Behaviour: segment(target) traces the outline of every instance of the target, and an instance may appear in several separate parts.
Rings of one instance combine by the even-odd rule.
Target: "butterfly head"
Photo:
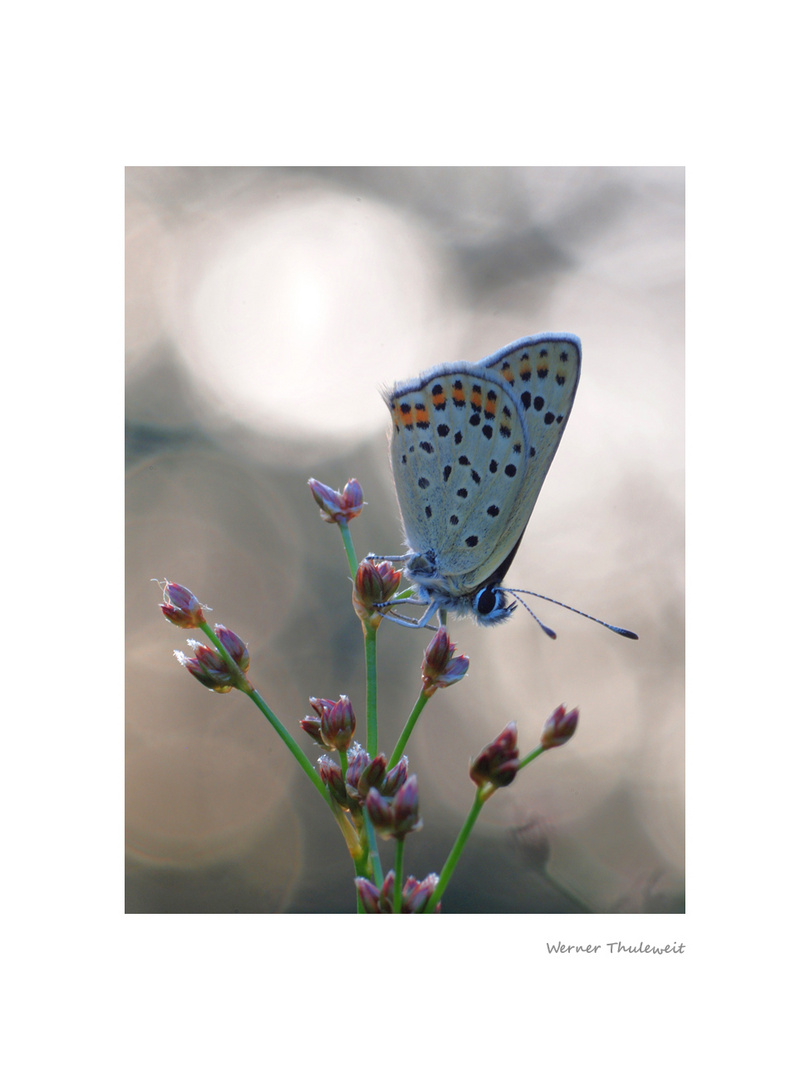
[[[483,625],[492,625],[502,622],[510,616],[517,606],[515,602],[509,602],[504,591],[500,587],[500,582],[488,584],[479,589],[470,599],[471,611],[476,620]]]

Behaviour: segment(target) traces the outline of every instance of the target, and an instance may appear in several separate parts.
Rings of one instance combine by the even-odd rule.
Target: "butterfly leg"
[[[384,617],[388,620],[400,625],[415,629],[424,628],[435,630],[439,628],[428,625],[429,621],[439,609],[439,604],[435,601],[428,605],[419,619],[411,619],[397,612],[384,611]],[[379,610],[404,604],[419,605],[424,606],[424,602],[415,598],[402,598],[404,599],[379,604],[374,606]]]

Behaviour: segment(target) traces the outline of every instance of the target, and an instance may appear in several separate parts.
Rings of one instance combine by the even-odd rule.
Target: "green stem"
[[[355,877],[368,878],[368,854],[364,845],[359,854],[353,854],[353,858],[355,871]],[[356,912],[359,914],[368,914],[361,902],[359,889],[356,889]]]
[[[355,550],[348,523],[348,522],[337,519],[351,573],[353,580],[356,576],[358,567],[358,561]]]
[[[358,874],[362,874],[366,858],[366,853],[355,829],[342,809],[335,803],[319,775],[306,756],[279,719],[267,704],[218,639],[214,631],[207,622],[202,622],[200,628],[213,644],[228,666],[234,678],[235,687],[247,695],[269,722],[329,807],[343,836]],[[345,773],[345,754],[341,756]]]
[[[218,639],[212,627],[206,622],[202,622],[200,628],[214,645],[227,664],[234,678],[236,688],[242,690],[260,710],[293,755],[307,776],[327,803],[331,808],[331,799],[326,788],[317,772],[298,745],[258,692],[253,686]]]
[[[425,693],[423,688],[415,704],[391,756],[389,763],[391,767],[395,767],[401,758],[414,727],[429,698]]]
[[[466,820],[443,867],[436,887],[423,913],[430,913],[434,912],[448,883],[485,801],[485,789],[477,788],[473,804]]]
[[[368,847],[368,851],[374,878],[374,882],[377,888],[381,889],[384,881],[384,877],[381,864],[377,842],[376,833],[371,822],[367,809],[364,804],[362,811]]]
[[[365,805],[363,805],[362,812],[364,827],[363,831],[365,843],[365,857],[361,868],[358,872],[358,876],[368,877],[370,867],[374,882],[378,889],[382,890],[384,879],[377,844],[376,834]],[[357,898],[357,907],[358,913],[367,913],[361,904],[358,891]]]
[[[365,647],[366,679],[366,710],[367,734],[366,749],[373,760],[377,755],[378,736],[377,727],[377,628],[371,625],[368,621],[363,621],[363,627]]]
[[[253,689],[246,694],[261,711],[298,762],[308,777],[328,804],[331,806],[331,800],[328,792],[320,777],[301,749],[280,721],[275,715],[257,691]]]
[[[542,753],[547,749],[541,745],[540,745],[528,753],[518,764],[518,770],[523,768],[538,757]]]
[[[402,895],[404,852],[404,838],[396,838],[395,861],[394,900],[394,913],[401,913],[402,903]]]

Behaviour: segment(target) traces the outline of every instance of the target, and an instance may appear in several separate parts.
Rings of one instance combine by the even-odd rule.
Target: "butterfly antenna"
[[[516,594],[521,593],[535,597],[555,604],[598,623],[617,634],[633,640],[638,640],[638,635],[632,631],[618,627],[555,599],[527,590],[516,590],[502,586],[501,590],[515,597],[532,614],[535,619],[552,637],[557,637],[546,628],[528,607],[528,605]]]
[[[553,630],[544,624],[521,598],[513,590],[500,588],[502,589],[500,591],[508,592],[527,610],[530,615],[550,638],[556,639],[557,635]]]

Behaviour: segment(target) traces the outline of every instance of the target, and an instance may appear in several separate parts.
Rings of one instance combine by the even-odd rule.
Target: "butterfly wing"
[[[518,403],[521,417],[529,433],[528,461],[525,478],[504,527],[504,545],[517,543],[529,520],[539,493],[559,444],[573,404],[581,370],[581,341],[573,334],[544,334],[517,340],[481,362],[481,366],[500,375],[511,388]]]
[[[387,396],[393,419],[390,447],[392,467],[407,542],[413,551],[432,555],[444,588],[451,595],[463,595],[488,576],[501,562],[503,526],[513,515],[526,479],[530,434],[513,391],[498,372],[485,370],[481,364],[457,364],[436,368],[411,381],[397,384]]]
[[[387,397],[393,420],[390,449],[393,474],[407,541],[412,551],[431,554],[443,587],[452,597],[472,593],[509,558],[524,531],[567,422],[579,378],[581,351],[579,339],[572,335],[541,335],[522,339],[475,364],[458,363],[435,368],[416,379],[395,385]]]

